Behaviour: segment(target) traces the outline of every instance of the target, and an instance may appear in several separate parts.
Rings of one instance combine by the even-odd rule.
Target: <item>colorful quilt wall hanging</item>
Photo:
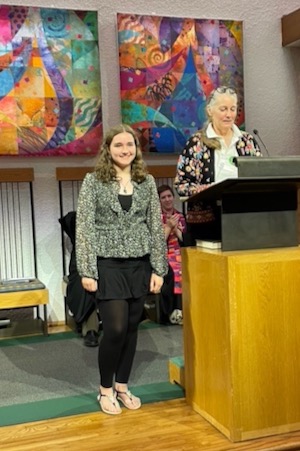
[[[59,156],[92,155],[98,152],[102,134],[102,116],[97,11],[76,11],[20,6],[8,6],[0,5],[0,156]]]
[[[179,153],[190,135],[203,126],[206,119],[204,102],[213,89],[221,85],[231,86],[237,90],[239,101],[237,124],[240,128],[244,127],[243,45],[242,22],[231,20],[216,20],[137,15],[118,13],[117,18],[120,78],[121,113],[123,121],[136,129],[141,140],[143,150],[147,152],[168,153]]]

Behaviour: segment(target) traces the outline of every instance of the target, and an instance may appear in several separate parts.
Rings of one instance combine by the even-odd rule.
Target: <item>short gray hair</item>
[[[237,93],[235,89],[231,87],[227,86],[221,86],[219,87],[218,87],[211,92],[207,99],[206,106],[206,108],[213,105],[217,99],[218,96],[224,94],[226,94],[235,97],[238,101]]]

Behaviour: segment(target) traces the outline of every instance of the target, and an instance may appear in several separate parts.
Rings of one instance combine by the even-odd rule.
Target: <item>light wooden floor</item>
[[[216,429],[190,408],[183,399],[144,405],[139,411],[129,411],[123,408],[123,413],[118,416],[111,416],[100,413],[86,414],[50,420],[5,427],[0,427],[0,451],[75,451],[79,450],[90,451],[233,451],[300,451],[300,432],[285,434],[237,443],[232,443]],[[71,329],[64,325],[55,325],[49,328],[49,333],[63,332]]]
[[[0,428],[0,451],[55,451],[59,450],[70,451],[82,450],[87,451],[205,451],[232,451],[236,450],[245,451],[255,450],[266,451],[277,451],[300,450],[300,432],[276,436],[233,444],[189,407],[186,404],[184,399],[145,405],[138,411],[129,411],[124,409],[122,414],[118,416],[109,416],[100,412],[14,426]]]

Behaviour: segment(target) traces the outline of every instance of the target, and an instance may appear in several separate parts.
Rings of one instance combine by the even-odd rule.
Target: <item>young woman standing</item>
[[[108,132],[104,140],[94,172],[86,175],[81,188],[78,203],[76,229],[77,266],[82,279],[82,284],[86,291],[95,291],[103,328],[103,333],[99,348],[99,356],[100,386],[98,398],[102,411],[109,414],[121,414],[120,403],[129,409],[135,410],[141,406],[141,400],[129,391],[128,382],[136,350],[138,325],[143,311],[145,298],[148,292],[158,293],[163,283],[163,278],[167,271],[166,245],[161,220],[161,210],[154,178],[147,173],[138,140],[133,129],[126,125],[119,125]]]

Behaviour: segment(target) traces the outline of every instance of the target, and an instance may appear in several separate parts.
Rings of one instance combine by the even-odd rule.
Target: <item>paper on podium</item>
[[[219,240],[206,240],[196,239],[196,245],[197,247],[201,247],[209,249],[221,249],[222,245],[221,241]]]

